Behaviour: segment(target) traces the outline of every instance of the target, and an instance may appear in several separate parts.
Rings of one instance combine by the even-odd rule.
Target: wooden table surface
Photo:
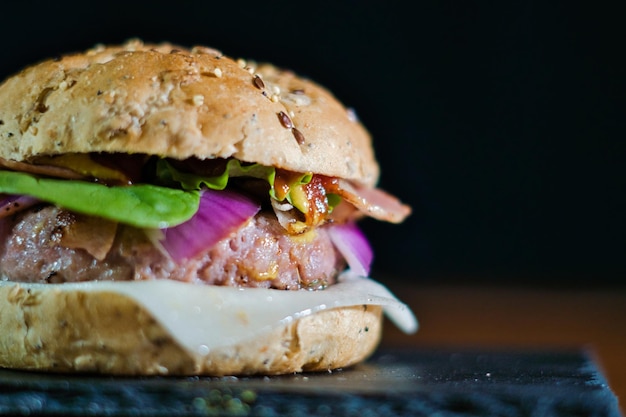
[[[434,286],[409,286],[392,282],[386,285],[400,298],[412,308],[420,323],[420,329],[413,335],[406,335],[396,329],[390,322],[386,323],[381,347],[414,346],[418,347],[469,348],[590,349],[606,378],[612,390],[618,398],[622,412],[626,409],[626,289],[589,289],[561,290],[540,288],[518,287],[444,285]]]

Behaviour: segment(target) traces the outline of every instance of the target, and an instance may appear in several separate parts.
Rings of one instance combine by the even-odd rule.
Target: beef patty
[[[319,289],[334,283],[337,273],[345,267],[345,262],[335,248],[323,227],[301,236],[289,236],[273,214],[262,212],[231,235],[192,259],[176,263],[155,245],[144,230],[120,224],[112,224],[111,241],[107,244],[90,239],[83,247],[70,239],[64,239],[64,233],[80,219],[68,212],[52,205],[45,205],[18,213],[0,221],[0,278],[10,281],[52,283],[103,280],[136,280],[169,279],[215,285],[285,289]],[[103,253],[99,245],[108,245]],[[101,221],[91,218],[89,224]]]

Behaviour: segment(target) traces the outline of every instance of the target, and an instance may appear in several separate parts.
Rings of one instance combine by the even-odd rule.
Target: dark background
[[[366,220],[363,225],[376,251],[374,276],[406,277],[419,283],[486,282],[567,286],[590,285],[620,285],[626,283],[625,162],[625,46],[624,3],[527,1],[468,2],[464,1],[308,1],[219,1],[40,2],[28,1],[3,3],[0,13],[0,76],[4,78],[32,62],[67,52],[86,49],[97,43],[117,43],[133,37],[185,45],[204,44],[214,46],[230,56],[252,58],[292,68],[330,88],[344,104],[353,107],[372,134],[382,169],[381,186],[413,206],[413,215],[401,226]]]

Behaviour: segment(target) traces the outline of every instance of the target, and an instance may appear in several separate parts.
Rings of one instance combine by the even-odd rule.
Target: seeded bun
[[[201,159],[232,158],[302,173],[312,173],[347,179],[368,188],[377,184],[379,171],[368,132],[348,109],[327,90],[311,81],[270,65],[232,59],[211,48],[199,47],[188,49],[168,44],[146,44],[133,40],[121,46],[100,46],[85,52],[44,61],[19,72],[0,85],[0,159],[37,163],[37,157],[81,153],[147,154],[183,160],[192,157]],[[178,289],[140,300],[124,291],[132,282],[93,281],[70,283],[25,284],[0,280],[0,367],[59,372],[85,372],[122,375],[269,375],[308,371],[323,371],[349,366],[367,359],[379,343],[383,323],[382,306],[394,297],[384,291],[358,293],[366,285],[365,272],[355,271],[359,281],[343,288],[339,282],[319,291],[272,291],[245,302],[257,310],[244,309],[240,290],[232,303],[224,297],[226,287],[212,286],[217,294],[210,302],[211,308],[224,304],[224,308],[201,317],[202,321],[195,327],[189,324],[190,311],[180,308],[191,304],[187,293],[166,308],[165,302],[183,293]],[[381,192],[362,204],[375,214],[391,222],[395,213],[407,211]],[[259,300],[278,299],[277,293],[290,293],[290,300],[274,303],[282,308],[296,304],[287,314],[273,317]],[[298,295],[316,292],[335,297],[305,308]],[[181,335],[181,329],[212,342],[211,347],[191,343]],[[149,290],[159,286],[159,279],[140,281]],[[183,283],[188,293],[199,293],[196,283]],[[217,318],[219,325],[208,327],[206,316]],[[346,187],[345,193],[360,201],[362,196]],[[238,338],[223,336],[233,329],[239,329]],[[166,320],[173,316],[182,317],[175,326]],[[251,316],[273,321],[258,325]],[[236,325],[230,326],[225,317],[235,317]],[[292,260],[310,264],[310,258]],[[207,351],[198,352],[197,346],[205,346]],[[302,242],[313,235],[302,234]],[[414,326],[409,316],[408,329]]]
[[[26,69],[5,81],[0,87],[0,158],[27,162],[33,156],[95,152],[143,153],[182,159],[193,156],[201,158],[231,157],[299,172],[312,172],[349,179],[365,185],[375,185],[379,171],[368,132],[342,104],[325,89],[311,81],[270,65],[232,59],[215,50],[203,47],[187,49],[169,44],[152,45],[133,40],[121,46],[100,46],[86,52],[48,60]]]
[[[381,306],[355,306],[326,310],[280,325],[262,336],[216,349],[201,355],[184,348],[176,342],[160,322],[156,320],[144,306],[127,296],[107,289],[86,291],[65,289],[62,285],[5,284],[0,284],[0,367],[57,372],[80,372],[119,375],[262,375],[285,374],[303,371],[324,371],[348,366],[361,361],[373,352],[381,336],[382,310]]]

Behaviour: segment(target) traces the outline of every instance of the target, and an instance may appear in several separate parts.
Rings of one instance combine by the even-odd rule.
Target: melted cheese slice
[[[169,280],[116,282],[108,281],[56,284],[30,284],[34,286],[54,286],[60,291],[113,292],[128,296],[146,308],[170,333],[179,343],[191,352],[201,355],[219,347],[233,345],[267,332],[280,325],[326,309],[366,304],[383,306],[386,316],[404,332],[413,334],[419,326],[411,310],[396,298],[387,288],[371,279],[344,272],[338,283],[320,291],[288,291],[257,288],[241,288],[191,284]]]

